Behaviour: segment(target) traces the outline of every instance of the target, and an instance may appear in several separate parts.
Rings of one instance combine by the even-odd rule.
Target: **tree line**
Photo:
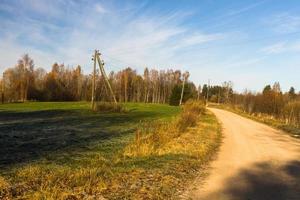
[[[110,72],[108,76],[109,81],[118,102],[168,103],[172,105],[179,105],[181,97],[184,102],[191,98],[201,100],[205,100],[211,102],[229,104],[250,114],[265,114],[273,118],[283,120],[286,124],[300,125],[300,94],[296,92],[293,86],[288,92],[282,92],[279,82],[265,86],[261,92],[252,92],[247,90],[242,93],[233,92],[233,84],[230,80],[220,85],[212,85],[204,84],[202,88],[200,86],[196,87],[193,82],[189,81],[187,72],[183,73],[179,70],[158,70],[145,68],[143,74],[138,74],[137,71],[129,67],[117,72]],[[39,101],[90,101],[92,96],[92,90],[93,74],[84,74],[81,66],[73,67],[67,67],[63,64],[54,63],[49,72],[42,68],[36,68],[33,59],[26,54],[20,58],[15,66],[4,71],[0,84],[2,93],[1,101],[10,102]],[[100,72],[96,70],[96,82],[95,95],[96,101],[112,101],[111,96]]]
[[[279,82],[275,82],[272,86],[270,85],[265,86],[261,92],[255,93],[246,90],[243,94],[235,94],[233,100],[233,104],[241,108],[244,112],[256,114],[264,114],[268,115],[272,118],[281,120],[287,124],[295,125],[296,126],[300,126],[300,94],[295,92],[295,88],[291,87],[288,92],[282,92]]]
[[[232,90],[232,83],[226,82],[221,86],[210,86],[208,90],[206,85],[203,86],[204,92],[210,91],[208,97],[211,102],[220,103],[226,103],[230,105],[247,113],[257,115],[265,115],[271,118],[275,119],[280,120],[286,124],[294,125],[295,126],[300,127],[300,93],[297,93],[294,87],[290,87],[289,91],[285,92],[282,91],[279,82],[276,82],[272,85],[267,85],[259,92],[253,92],[246,90],[242,93],[237,93]]]
[[[63,64],[54,63],[49,73],[44,69],[39,67],[35,67],[33,59],[26,54],[18,60],[14,67],[6,69],[0,82],[2,94],[2,101],[9,102],[40,101],[90,101],[92,94],[92,84],[93,74],[84,74],[81,66],[73,67],[68,67]],[[179,70],[158,70],[145,68],[143,74],[139,74],[128,66],[126,69],[116,72],[110,72],[108,78],[118,102],[134,102],[157,103],[169,103],[173,105],[178,105],[180,100],[183,85],[184,84],[183,103],[189,98],[197,97],[197,90],[194,84],[188,80],[183,84],[183,81],[185,80],[184,73]],[[96,70],[96,82],[95,95],[96,101],[111,101],[111,95],[110,95],[99,70]]]

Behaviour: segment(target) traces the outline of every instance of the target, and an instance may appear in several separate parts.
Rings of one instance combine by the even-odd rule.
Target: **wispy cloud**
[[[275,54],[283,52],[286,50],[286,42],[278,42],[280,43],[276,43],[265,47],[261,49],[261,52],[268,54]]]
[[[290,43],[286,42],[279,42],[265,47],[261,49],[261,53],[262,52],[266,54],[276,54],[290,52],[296,52],[300,51],[300,42],[298,41],[299,42],[294,42]]]
[[[65,1],[61,0],[0,0],[0,72],[5,68],[15,65],[18,58],[25,53],[29,53],[33,58],[37,66],[49,69],[54,62],[58,62],[73,65],[81,64],[86,73],[91,72],[91,57],[94,49],[99,49],[103,55],[108,70],[117,70],[127,66],[140,70],[145,67],[168,68],[178,68],[191,71],[191,79],[197,83],[214,76],[227,80],[234,77],[238,70],[241,74],[253,66],[261,66],[266,63],[265,57],[270,58],[274,54],[297,52],[300,48],[300,41],[296,42],[294,38],[281,37],[281,36],[300,31],[300,16],[287,13],[276,14],[276,12],[266,13],[262,5],[272,6],[271,1],[256,1],[252,3],[242,1],[238,2],[227,2],[205,1],[200,3],[196,1],[191,4],[172,1],[137,1],[71,0]],[[283,42],[270,43],[274,40],[273,36],[277,37]],[[263,25],[270,29],[264,29],[261,25],[262,18],[266,20]],[[268,40],[270,45],[263,46]],[[261,40],[256,38],[268,38]],[[220,71],[226,71],[223,75]]]
[[[178,52],[182,51],[186,48],[224,39],[224,33],[206,33],[183,26],[182,22],[186,20],[191,14],[190,12],[179,11],[167,12],[161,12],[155,15],[151,12],[147,10],[137,16],[135,13],[140,11],[141,6],[137,5],[135,10],[133,6],[123,6],[131,9],[121,9],[113,5],[102,4],[98,3],[71,5],[74,9],[71,13],[62,20],[56,21],[45,19],[39,20],[34,17],[22,16],[22,20],[28,25],[19,27],[19,21],[14,21],[9,25],[7,25],[7,30],[12,30],[18,27],[18,32],[12,35],[16,36],[5,44],[7,46],[11,45],[10,49],[14,48],[19,49],[30,49],[29,53],[34,52],[39,55],[44,54],[52,58],[53,62],[63,60],[63,62],[73,65],[79,64],[84,66],[90,66],[90,58],[93,50],[97,48],[101,51],[108,65],[123,67],[127,65],[136,68],[141,68],[146,65],[151,66],[170,67],[176,63]],[[33,12],[37,11],[39,13],[46,9],[43,3],[31,0],[27,6]],[[56,2],[48,8],[58,11],[51,13],[58,16],[63,9],[65,2],[59,3]],[[78,7],[86,14],[77,11]],[[46,63],[49,67],[52,63]],[[64,26],[58,25],[63,22]],[[85,69],[90,72],[89,67]],[[71,17],[75,19],[68,19]]]
[[[101,14],[108,13],[108,10],[103,7],[100,3],[97,3],[95,6],[96,13],[97,12]]]
[[[234,9],[230,11],[225,15],[223,16],[228,17],[233,16],[244,13],[253,9],[267,2],[267,0],[262,0],[264,1],[255,2],[251,4],[250,4],[238,9]]]
[[[300,31],[300,15],[293,15],[289,13],[281,13],[269,17],[265,22],[268,25],[275,31],[279,33],[289,33],[296,32]]]

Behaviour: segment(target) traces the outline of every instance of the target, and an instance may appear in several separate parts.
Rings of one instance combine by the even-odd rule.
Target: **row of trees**
[[[206,84],[203,85],[202,92],[200,96],[201,97],[202,95],[202,98],[207,99],[211,102],[218,103],[228,103],[230,102],[232,98],[234,93],[233,90],[233,83],[230,81],[226,81],[221,84],[223,85],[217,85],[209,86]]]
[[[50,72],[46,72],[43,68],[35,68],[33,60],[26,54],[20,59],[15,67],[5,70],[1,82],[2,94],[4,94],[2,98],[6,101],[10,102],[34,100],[39,101],[90,101],[92,88],[92,74],[84,75],[80,65],[74,68],[65,66],[61,64],[54,63]],[[183,73],[179,70],[158,70],[146,68],[141,76],[134,70],[129,67],[118,72],[113,72],[109,73],[108,77],[118,102],[134,102],[157,103],[170,103],[174,105],[179,104],[180,96],[184,78]],[[100,75],[99,71],[96,71],[96,85],[95,96],[97,101],[110,101],[111,97],[104,83],[104,78]],[[196,97],[197,91],[193,83],[187,80],[184,87],[183,102],[192,97]]]
[[[300,93],[296,93],[295,88],[291,87],[288,92],[282,92],[279,82],[275,82],[272,86],[270,85],[265,86],[261,92],[252,92],[247,90],[242,93],[236,93],[232,91],[232,82],[226,82],[221,86],[211,86],[208,88],[205,84],[203,87],[202,92],[204,96],[207,95],[207,90],[209,91],[208,95],[210,102],[221,103],[226,103],[231,105],[245,112],[250,114],[261,115],[266,115],[272,118],[276,119],[281,120],[287,124],[295,125],[296,126],[300,126]]]
[[[143,74],[139,74],[134,70],[129,67],[121,71],[109,73],[108,78],[118,102],[170,103],[172,105],[179,105],[181,97],[183,97],[183,102],[190,98],[195,98],[217,103],[224,103],[231,104],[250,114],[266,114],[272,117],[286,121],[286,123],[300,125],[300,94],[295,92],[295,90],[292,86],[289,91],[285,93],[281,91],[280,85],[277,81],[273,86],[269,85],[265,86],[262,92],[257,93],[248,91],[241,93],[233,92],[233,82],[225,82],[221,85],[210,86],[205,84],[201,87],[196,88],[194,84],[188,80],[188,73],[183,73],[179,70],[159,70],[145,68]],[[46,72],[43,68],[35,68],[33,60],[26,54],[17,63],[15,67],[5,70],[0,83],[2,94],[2,101],[12,102],[32,100],[39,101],[90,101],[92,93],[92,85],[93,79],[92,74],[84,75],[80,65],[74,68],[65,66],[61,64],[54,63],[50,72]],[[104,82],[104,78],[96,70],[96,88],[95,93],[96,101],[112,101],[111,96]],[[184,90],[181,89],[184,84]]]
[[[291,124],[296,126],[300,126],[300,94],[295,92],[295,88],[291,87],[288,92],[283,93],[278,82],[274,82],[273,86],[269,85],[265,86],[262,91],[263,92],[255,93],[248,91],[243,92],[245,93],[240,94],[236,94],[233,96],[232,103],[237,106],[245,112],[252,114],[266,114],[272,118],[275,118],[283,121],[287,124]]]

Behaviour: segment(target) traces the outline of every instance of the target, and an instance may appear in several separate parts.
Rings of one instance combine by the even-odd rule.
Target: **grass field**
[[[189,149],[200,148],[202,154],[175,150],[169,151],[165,154],[131,158],[124,157],[124,148],[134,140],[134,131],[143,122],[159,120],[170,121],[180,112],[180,108],[165,105],[145,104],[126,104],[127,113],[99,113],[90,111],[90,104],[83,102],[57,102],[53,103],[43,102],[32,102],[32,103],[0,105],[0,198],[15,199],[98,199],[104,197],[110,199],[154,199],[162,199],[178,195],[183,188],[185,183],[195,177],[200,167],[209,160],[217,148],[220,141],[220,127],[212,113],[206,113],[201,119],[198,125],[179,138],[171,142],[186,143]]]

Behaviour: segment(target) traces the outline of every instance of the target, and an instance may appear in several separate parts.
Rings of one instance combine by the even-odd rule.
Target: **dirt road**
[[[295,139],[263,124],[258,123],[227,111],[215,109],[210,109],[217,117],[223,125],[224,139],[217,158],[212,164],[209,175],[204,183],[195,182],[193,190],[187,195],[189,199],[218,200],[300,200],[300,140]]]

